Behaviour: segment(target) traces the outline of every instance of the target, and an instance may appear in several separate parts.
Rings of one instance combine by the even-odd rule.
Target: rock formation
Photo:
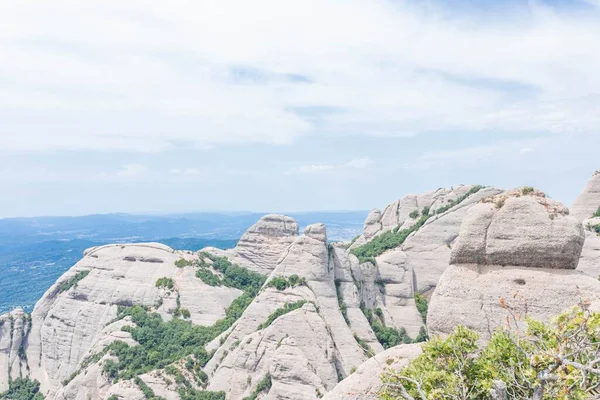
[[[600,171],[596,171],[583,192],[577,198],[572,207],[572,214],[582,222],[585,230],[586,237],[578,269],[579,270],[595,278],[600,277],[600,217],[594,217],[600,208]]]
[[[581,255],[580,269],[591,275],[597,272],[596,251],[600,245],[594,226],[600,221],[586,218],[586,229],[560,204],[529,188],[505,192],[497,188],[462,185],[396,200],[381,211],[373,210],[365,220],[363,233],[352,243],[329,243],[324,224],[312,224],[299,234],[297,221],[283,215],[267,215],[246,231],[234,249],[226,250],[208,248],[198,253],[175,251],[161,244],[110,245],[88,249],[83,258],[51,287],[29,315],[19,310],[0,316],[0,392],[8,387],[9,377],[28,376],[41,382],[41,389],[48,400],[147,398],[149,391],[166,400],[180,400],[180,390],[224,392],[227,400],[238,400],[255,395],[262,400],[372,399],[380,386],[379,375],[386,367],[399,368],[421,352],[418,343],[384,349],[421,334],[424,324],[422,299],[431,298],[427,320],[430,333],[448,334],[457,324],[465,324],[486,336],[505,321],[506,313],[517,321],[526,313],[544,319],[579,301],[599,304],[600,282],[574,270]],[[134,334],[135,320],[121,311],[136,304],[176,326],[177,318],[211,329],[228,315],[226,310],[245,296],[253,296],[229,324],[208,338],[206,363],[197,364],[197,355],[190,353],[157,369],[144,369],[137,378],[113,380],[104,371],[106,365],[120,360],[106,348],[116,341],[139,347],[144,341]],[[251,294],[226,283],[223,262],[259,277],[257,287]],[[593,204],[591,188],[583,204]],[[386,341],[392,333],[400,338],[392,344]]]
[[[568,214],[568,210],[559,203],[545,197],[543,193],[525,187],[483,200],[469,211],[461,227],[458,240],[453,249],[450,264],[440,279],[429,306],[428,327],[431,334],[448,334],[458,325],[464,325],[479,332],[483,338],[488,338],[497,327],[510,323],[522,324],[525,314],[544,321],[578,303],[597,302],[600,295],[600,282],[575,270],[584,244],[584,232],[580,222]]]
[[[571,209],[572,213],[578,220],[583,221],[593,217],[596,212],[600,209],[600,171],[596,171],[582,193],[576,199]]]

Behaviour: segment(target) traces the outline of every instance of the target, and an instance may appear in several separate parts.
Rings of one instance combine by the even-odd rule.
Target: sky
[[[507,1],[471,0],[436,1],[356,0],[153,1],[57,0],[51,2],[0,0],[0,217],[135,212],[363,210],[382,206],[405,195],[470,183],[510,188],[530,184],[569,206],[600,164],[600,0]]]

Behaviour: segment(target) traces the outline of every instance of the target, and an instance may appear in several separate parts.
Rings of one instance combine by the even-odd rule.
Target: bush
[[[354,337],[356,341],[362,349],[365,355],[370,358],[374,356],[375,354],[366,341],[362,339],[355,334],[354,333]]]
[[[288,286],[288,283],[285,277],[277,276],[279,277],[275,277],[267,283],[267,287],[274,287],[278,290],[281,291],[285,290]]]
[[[393,347],[403,343],[411,343],[413,342],[404,328],[396,329],[391,327],[387,327],[384,322],[383,319],[374,314],[371,310],[366,308],[365,304],[361,303],[360,307],[372,328],[378,340],[385,349]]]
[[[260,290],[265,278],[258,274],[248,271],[240,272],[243,268],[221,260],[221,269],[228,269],[228,283],[242,289],[244,293],[235,299],[225,311],[225,318],[218,320],[213,326],[197,326],[188,321],[176,318],[169,321],[163,321],[160,315],[155,313],[149,313],[143,306],[135,306],[127,308],[120,307],[118,318],[130,316],[136,326],[122,328],[129,332],[138,345],[130,346],[123,342],[117,341],[109,345],[106,350],[118,358],[118,362],[106,363],[103,369],[106,374],[116,379],[131,379],[141,374],[157,369],[163,368],[180,359],[193,355],[199,364],[204,365],[213,356],[206,351],[204,346],[231,327],[235,321],[239,318]],[[189,311],[180,307],[178,295],[176,314],[185,317],[189,316]],[[198,394],[187,391],[186,395],[188,399],[203,398]]]
[[[417,210],[412,211],[409,215],[409,217],[413,219],[417,219],[419,216],[419,211]]]
[[[266,286],[269,287],[275,287],[277,290],[282,291],[289,287],[294,287],[300,285],[306,285],[306,281],[305,278],[301,278],[295,274],[291,274],[287,279],[283,276],[279,276],[275,277],[268,282]]]
[[[263,393],[268,393],[272,385],[272,382],[271,377],[269,373],[267,373],[264,378],[260,381],[250,396],[243,398],[243,400],[255,400],[257,399],[259,394]]]
[[[174,288],[174,282],[172,278],[162,277],[157,280],[155,285],[156,285],[157,288],[161,288],[172,289]]]
[[[201,268],[197,270],[195,275],[200,279],[206,284],[210,286],[221,286],[222,282],[220,278],[216,275],[211,272],[208,268]]]
[[[59,291],[62,292],[66,291],[74,287],[83,279],[90,273],[90,269],[85,271],[81,271],[77,272],[74,276],[70,278],[59,286]]]
[[[527,195],[534,192],[536,190],[532,187],[528,186],[521,188],[521,194],[523,195]]]
[[[428,304],[427,301],[423,295],[419,293],[416,293],[414,297],[415,302],[417,310],[418,310],[425,324],[427,321]]]
[[[40,382],[36,380],[32,380],[29,378],[17,378],[13,380],[9,380],[9,387],[8,391],[4,393],[0,393],[0,399],[13,400],[44,400],[44,397],[39,391]]]
[[[380,395],[383,400],[416,398],[434,400],[455,398],[462,399],[486,399],[490,398],[564,400],[593,398],[600,384],[600,371],[598,367],[600,356],[600,315],[576,307],[554,319],[551,323],[542,323],[528,318],[526,333],[515,329],[503,329],[496,331],[483,349],[477,348],[478,334],[464,327],[458,327],[447,339],[435,338],[423,346],[423,354],[412,361],[409,366],[399,371],[384,373],[382,377],[384,384]],[[501,397],[498,392],[505,392]]]
[[[191,261],[186,260],[182,258],[176,261],[175,262],[176,267],[181,268],[185,268],[183,267],[189,266],[193,264]]]
[[[304,300],[300,300],[293,303],[286,303],[283,307],[279,308],[269,315],[266,321],[258,326],[258,330],[264,329],[272,324],[277,318],[297,309],[301,308],[307,302]]]
[[[600,209],[599,207],[595,213],[594,213],[592,217],[600,217]]]
[[[336,292],[340,311],[347,325],[351,325],[347,314],[347,307],[344,301],[342,292],[341,291],[341,281],[336,279],[335,282]]]

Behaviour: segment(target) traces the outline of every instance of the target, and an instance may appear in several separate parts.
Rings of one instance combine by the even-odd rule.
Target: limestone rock
[[[267,275],[274,269],[281,255],[291,244],[298,236],[298,224],[293,218],[286,216],[274,214],[270,214],[263,217],[242,235],[235,248],[225,251],[212,248],[207,250],[214,254],[221,256],[226,256],[234,263],[247,268],[252,271]]]
[[[408,365],[411,360],[417,357],[422,353],[420,344],[410,344],[397,346],[380,353],[373,357],[357,368],[355,372],[341,382],[331,391],[324,396],[322,400],[374,400],[378,398],[377,394],[382,387],[381,374],[388,369],[398,370]]]
[[[540,195],[518,195],[519,191],[506,194],[475,206],[463,222],[458,240],[452,253],[451,264],[507,265],[540,268],[558,268],[575,269],[582,250],[584,239],[584,233],[580,222],[573,217],[569,217],[565,208],[559,203]]]
[[[592,218],[584,221],[583,225],[585,229],[585,240],[581,256],[577,270],[582,272],[594,278],[600,278],[600,234],[596,231],[596,227],[600,225],[600,218]]]
[[[592,217],[600,208],[600,171],[596,171],[582,193],[577,198],[573,204],[572,209],[572,213],[578,220],[583,221]]]
[[[8,376],[14,379],[27,374],[28,367],[28,360],[24,357],[23,348],[26,337],[31,326],[29,317],[22,309],[16,309],[0,316],[0,393],[8,389]]]
[[[495,329],[507,323],[522,325],[526,314],[536,319],[546,320],[581,302],[597,306],[600,296],[600,282],[575,270],[583,245],[583,228],[575,218],[570,216],[562,205],[535,192],[525,195],[521,189],[508,192],[498,197],[485,200],[470,210],[462,225],[459,238],[452,252],[451,263],[442,276],[430,302],[427,322],[430,334],[449,334],[459,325],[464,325],[479,332],[484,340],[489,338]]]

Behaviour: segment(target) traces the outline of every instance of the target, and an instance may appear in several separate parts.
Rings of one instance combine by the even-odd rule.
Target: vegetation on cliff
[[[423,345],[423,354],[411,362],[409,366],[399,371],[385,372],[382,377],[383,387],[380,395],[383,400],[399,399],[412,400],[471,399],[484,399],[505,400],[510,399],[565,400],[595,398],[599,393],[600,383],[600,315],[577,306],[548,323],[542,323],[528,318],[526,331],[522,331],[515,327],[498,330],[483,349],[478,347],[478,334],[460,325],[447,339],[435,338]]]

